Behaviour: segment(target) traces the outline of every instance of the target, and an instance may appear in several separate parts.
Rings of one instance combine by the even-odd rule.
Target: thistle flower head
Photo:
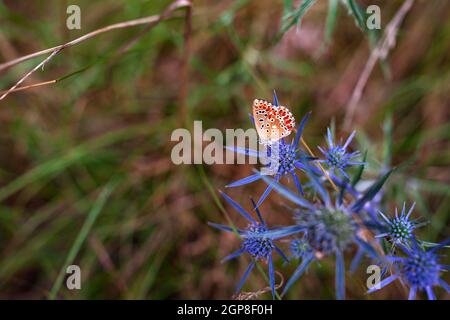
[[[412,238],[410,247],[400,244],[399,246],[405,254],[405,256],[388,256],[387,258],[395,267],[396,272],[390,276],[381,281],[379,285],[375,288],[370,289],[369,293],[379,290],[397,279],[399,279],[409,287],[409,300],[415,299],[417,291],[425,291],[430,300],[434,300],[435,296],[433,290],[433,286],[440,286],[450,293],[450,286],[444,280],[440,278],[442,271],[449,270],[450,266],[439,263],[439,257],[435,252],[450,243],[450,238],[439,244],[435,244],[431,249],[426,250],[419,246],[416,240]]]
[[[419,225],[414,220],[410,220],[410,216],[415,206],[415,203],[411,206],[407,213],[406,210],[406,205],[404,202],[400,215],[398,215],[398,211],[396,207],[395,211],[395,215],[393,218],[389,218],[380,211],[378,211],[379,215],[382,217],[386,224],[386,232],[380,234],[376,236],[377,238],[386,237],[391,238],[394,243],[405,243],[409,241],[413,236],[413,232]]]
[[[310,247],[320,254],[327,255],[334,253],[337,251],[344,251],[352,242],[356,234],[356,224],[347,212],[345,208],[333,208],[324,206],[311,212],[307,212],[299,217],[299,223],[307,226],[306,238]]]
[[[297,151],[289,144],[283,143],[285,142],[280,142],[277,148],[272,149],[272,151],[269,157],[271,161],[278,161],[278,169],[277,174],[282,175],[293,174],[296,168],[296,162],[299,162],[301,160]]]
[[[414,287],[420,290],[424,290],[428,287],[438,283],[441,269],[438,263],[438,259],[436,254],[419,249],[410,251],[410,255],[403,260],[400,268],[401,276],[410,287]]]
[[[224,198],[240,215],[246,219],[249,223],[246,229],[242,230],[219,224],[213,223],[209,223],[209,225],[222,231],[237,233],[242,239],[241,248],[225,257],[222,261],[228,261],[236,258],[245,253],[250,254],[253,258],[248,266],[237,287],[235,294],[240,291],[250,273],[254,268],[258,259],[267,262],[269,269],[269,280],[273,298],[275,295],[275,283],[274,266],[272,258],[274,251],[280,255],[285,261],[289,261],[279,247],[275,244],[275,240],[298,232],[298,227],[292,227],[269,229],[266,224],[259,210],[252,199],[252,203],[258,218],[254,218],[236,202],[226,194],[222,193]]]
[[[327,150],[319,146],[318,148],[325,157],[325,159],[318,160],[324,163],[332,170],[338,170],[345,178],[349,179],[349,177],[345,170],[348,166],[365,164],[363,162],[354,160],[359,156],[361,152],[357,151],[350,153],[347,150],[347,148],[353,139],[356,132],[354,130],[343,145],[339,144],[335,144],[332,137],[331,130],[327,127],[327,137],[326,141],[328,146]]]
[[[290,246],[290,251],[293,257],[297,259],[303,258],[308,255],[312,253],[312,250],[307,240],[303,238],[296,238],[291,241]]]
[[[269,256],[275,248],[274,241],[269,237],[265,235],[269,230],[266,226],[261,223],[251,223],[246,229],[243,237],[242,248],[251,255],[257,260],[267,260]]]

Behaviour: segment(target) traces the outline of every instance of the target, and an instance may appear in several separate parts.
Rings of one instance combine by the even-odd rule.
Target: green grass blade
[[[352,209],[356,212],[358,212],[363,208],[364,204],[372,200],[382,187],[390,175],[394,170],[395,169],[391,169],[376,181],[364,192],[363,196],[359,199],[352,205]]]
[[[304,0],[297,9],[289,13],[283,17],[283,21],[280,33],[281,33],[281,35],[288,31],[290,28],[296,24],[301,22],[301,20],[305,14],[312,6],[316,1],[317,0]]]
[[[72,264],[84,243],[91,229],[109,197],[117,185],[117,180],[107,185],[100,194],[97,200],[88,214],[84,223],[67,256],[65,261],[51,290],[48,298],[51,300],[55,299],[57,294],[61,287],[64,279],[66,269],[68,265]]]
[[[351,185],[354,187],[360,180],[362,176],[362,174],[366,165],[367,164],[361,164],[363,165],[359,165],[358,170],[355,174],[352,180]],[[367,149],[364,153],[363,160],[361,161],[366,162],[367,158]]]
[[[384,136],[383,143],[383,162],[386,167],[390,167],[392,162],[393,137],[393,123],[392,116],[390,113],[386,118],[383,124],[383,132]]]
[[[364,11],[361,7],[356,1],[352,0],[344,0],[343,2],[344,4],[347,8],[349,13],[355,20],[356,25],[362,30],[365,31],[367,30],[365,22],[366,22],[366,15]]]
[[[107,133],[99,137],[85,143],[79,145],[70,150],[65,155],[59,155],[55,158],[36,166],[27,172],[0,189],[0,201],[2,201],[31,183],[56,175],[74,164],[78,163],[83,158],[90,155],[93,150],[121,141],[128,139],[141,131],[148,130],[147,124],[115,131]]]
[[[325,31],[324,42],[325,46],[329,45],[330,42],[336,25],[336,20],[338,12],[338,0],[329,0],[328,10],[326,20],[325,27]]]

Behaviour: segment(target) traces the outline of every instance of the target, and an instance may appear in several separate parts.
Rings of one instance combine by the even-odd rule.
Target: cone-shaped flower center
[[[275,247],[272,239],[265,236],[265,232],[269,229],[263,225],[258,223],[254,223],[249,225],[244,236],[244,239],[242,243],[242,247],[250,254],[256,259],[262,259],[267,260],[272,251]]]
[[[439,275],[440,267],[437,261],[436,255],[432,253],[423,251],[421,250],[417,250],[410,256],[405,260],[402,266],[401,271],[404,278],[409,284],[411,287],[415,287],[422,290],[437,283],[439,279]]]
[[[338,146],[331,148],[327,152],[326,156],[328,164],[331,167],[335,167],[343,169],[348,165],[348,162],[349,158],[344,149]]]
[[[409,221],[403,217],[397,217],[392,220],[392,226],[391,224],[390,234],[392,238],[396,241],[402,241],[407,240],[411,238],[414,227],[413,223]]]
[[[278,174],[284,175],[295,171],[295,163],[297,155],[296,150],[289,145],[291,144],[279,143],[276,147],[272,148],[270,158],[271,161],[278,162],[279,165],[278,170]]]
[[[337,251],[338,250],[345,250],[352,240],[355,232],[356,228],[351,218],[343,209],[320,208],[307,218],[307,222],[310,226],[307,231],[307,239],[310,246],[315,250],[323,254],[327,255]]]
[[[298,259],[302,258],[307,254],[311,252],[312,252],[312,250],[307,241],[303,239],[295,239],[291,241],[290,250],[293,257]]]

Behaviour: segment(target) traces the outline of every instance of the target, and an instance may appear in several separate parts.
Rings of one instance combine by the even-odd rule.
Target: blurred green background
[[[60,78],[56,84],[10,94],[0,105],[0,298],[121,299],[230,298],[247,262],[243,258],[223,265],[219,260],[240,245],[234,235],[220,233],[207,226],[208,221],[226,224],[224,209],[240,227],[244,222],[218,198],[217,191],[226,184],[251,173],[250,165],[174,165],[171,161],[171,132],[178,127],[191,128],[193,120],[203,120],[203,128],[250,128],[248,117],[254,97],[271,99],[271,90],[276,89],[281,104],[288,105],[298,120],[307,110],[313,112],[304,135],[310,146],[322,145],[326,126],[333,120],[339,137],[348,134],[342,127],[348,101],[378,35],[361,30],[348,10],[339,1],[337,11],[329,10],[329,1],[319,0],[303,15],[302,23],[280,33],[284,16],[298,7],[299,1],[289,1],[257,0],[215,1],[193,1],[191,23],[184,18],[185,9],[177,10],[178,17],[162,22],[147,32],[125,53],[116,54],[146,27],[140,26],[105,33],[61,52],[45,68],[34,73],[25,85]],[[388,211],[406,202],[418,201],[415,217],[430,223],[420,229],[420,236],[427,241],[439,241],[449,235],[450,199],[450,2],[445,0],[416,1],[400,29],[396,46],[384,62],[375,66],[354,116],[351,128],[357,130],[360,150],[368,150],[369,165],[364,177],[371,179],[384,166],[399,166],[386,187],[385,206]],[[27,54],[63,43],[106,25],[161,13],[172,1],[143,0],[65,1],[30,1],[0,0],[0,61],[5,62]],[[333,260],[312,267],[286,298],[299,299],[330,299],[334,297]],[[347,275],[347,296],[352,299],[404,299],[406,290],[400,285],[392,285],[371,297],[365,294],[366,274],[363,266],[356,275]],[[7,89],[45,57],[41,56],[0,72],[0,88]],[[269,221],[278,224],[289,223],[289,214],[274,194],[261,208]],[[241,188],[227,190],[228,194],[249,209],[249,196],[258,197],[264,189],[264,183],[257,183]],[[383,27],[394,16],[403,1],[356,1],[363,8],[370,4],[380,5]],[[82,271],[82,290],[69,291],[65,286],[65,268],[66,264],[78,264]],[[81,30],[67,30],[66,9],[70,3],[81,7]],[[268,285],[263,276],[256,271],[243,289],[247,291],[256,291]],[[283,266],[277,265],[286,280],[296,265]],[[448,298],[442,290],[436,292],[439,298]]]

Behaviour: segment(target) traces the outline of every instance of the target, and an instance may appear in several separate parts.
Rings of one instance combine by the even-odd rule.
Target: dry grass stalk
[[[190,0],[177,0],[167,7],[162,14],[145,17],[114,24],[95,30],[80,37],[61,45],[43,50],[24,56],[18,58],[11,61],[0,64],[0,71],[4,70],[18,64],[33,58],[50,53],[48,57],[26,74],[13,86],[4,92],[0,98],[0,101],[4,99],[10,93],[19,90],[16,90],[19,86],[22,83],[37,70],[44,67],[50,60],[63,50],[70,47],[109,31],[127,28],[135,26],[148,24],[152,27],[161,21],[172,17],[175,10],[182,8],[190,8],[192,4]]]
[[[362,96],[363,91],[372,72],[378,60],[384,60],[391,49],[395,47],[396,43],[396,39],[400,26],[402,22],[414,3],[414,0],[406,0],[386,27],[385,32],[375,48],[372,51],[354,89],[351,97],[348,103],[344,123],[345,130],[350,130],[356,108]]]

